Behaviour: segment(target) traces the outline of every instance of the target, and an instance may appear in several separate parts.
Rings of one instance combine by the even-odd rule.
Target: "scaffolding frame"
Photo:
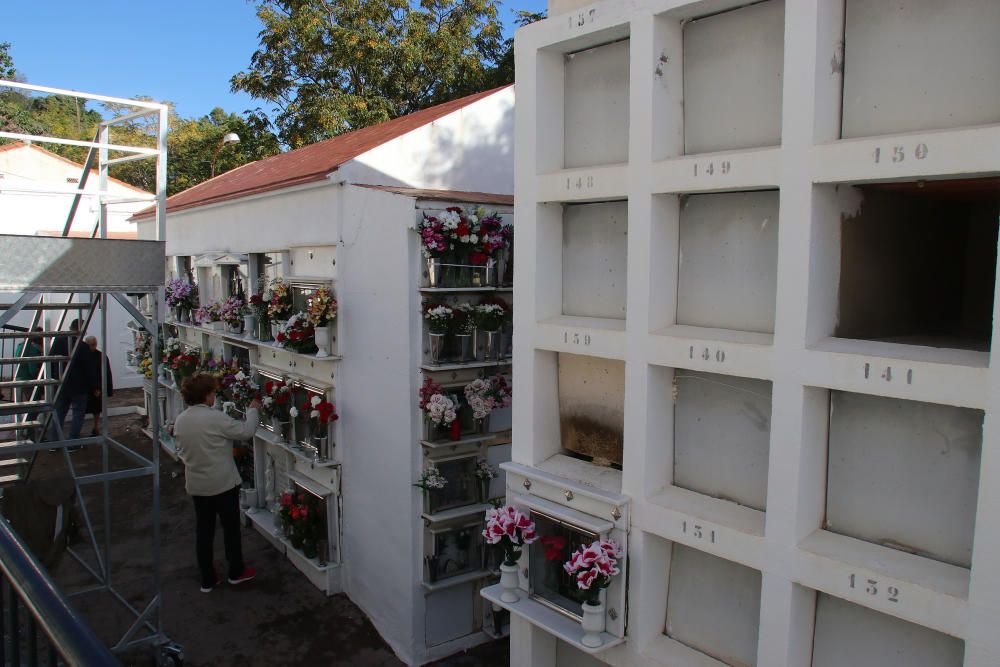
[[[151,395],[154,408],[159,405],[159,370],[166,205],[168,107],[164,104],[75,91],[0,79],[0,89],[13,89],[73,97],[86,101],[107,102],[137,109],[99,122],[93,141],[0,131],[0,138],[23,141],[87,147],[89,150],[77,188],[54,187],[24,188],[0,186],[0,193],[7,192],[72,195],[61,237],[69,237],[82,197],[98,197],[98,218],[90,234],[89,243],[122,243],[108,240],[108,204],[126,201],[150,201],[155,209],[153,260],[158,258],[159,279],[141,284],[99,284],[89,272],[97,273],[99,255],[81,260],[80,279],[55,285],[38,275],[18,275],[30,271],[0,271],[0,290],[22,293],[14,303],[0,305],[0,329],[4,329],[17,313],[33,309],[32,328],[37,325],[43,311],[62,311],[52,335],[62,330],[69,310],[86,310],[86,318],[69,356],[74,354],[99,306],[101,339],[108,345],[108,307],[112,299],[120,304],[151,337],[152,372]],[[49,363],[43,363],[28,403],[35,405],[39,386],[51,400],[39,433],[57,433],[55,442],[20,442],[15,434],[15,445],[3,448],[4,453],[31,455],[25,480],[29,479],[37,452],[46,449],[60,449],[69,470],[97,567],[92,567],[78,550],[70,548],[67,552],[96,582],[67,595],[73,597],[104,591],[117,600],[133,619],[111,650],[116,653],[149,646],[158,664],[182,665],[183,654],[179,646],[169,641],[162,628],[162,595],[160,502],[160,416],[157,408],[148,413],[153,445],[151,460],[109,436],[109,402],[103,401],[100,436],[66,440],[51,408],[58,399],[67,373],[63,373],[54,397],[49,393],[53,380],[47,376]],[[135,608],[114,586],[111,569],[112,537],[110,485],[115,480],[146,476],[152,478],[152,593],[144,609]],[[112,165],[140,159],[155,159],[155,193],[146,197],[134,195],[116,196],[109,191],[109,169]],[[155,147],[111,143],[111,128],[151,116],[155,124]],[[80,475],[69,456],[70,446],[102,447],[101,473]],[[100,484],[104,531],[103,545],[99,543],[82,488],[94,484]],[[109,452],[113,449],[125,456],[133,467],[111,471]],[[31,246],[32,240],[45,247],[41,237],[7,237],[11,247]],[[129,298],[129,293],[147,296],[151,312],[143,314]],[[67,294],[65,305],[45,302],[44,294]],[[34,407],[14,418],[24,424],[40,413]],[[85,189],[91,173],[95,168],[100,182],[96,190]],[[100,374],[102,394],[107,395],[107,376],[102,365]],[[73,303],[78,294],[88,294],[86,303]],[[0,338],[17,338],[18,334],[0,333]],[[19,360],[13,360],[15,373],[19,366]],[[111,157],[112,152],[125,154]]]

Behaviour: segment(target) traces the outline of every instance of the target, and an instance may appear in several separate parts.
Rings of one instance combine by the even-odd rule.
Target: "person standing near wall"
[[[88,396],[87,413],[92,416],[93,422],[91,436],[101,435],[101,417],[103,409],[103,400],[105,396],[101,382],[101,372],[106,377],[107,391],[106,396],[110,398],[114,393],[113,378],[109,359],[105,353],[98,349],[96,336],[88,336],[83,339],[91,351],[92,361],[98,381],[95,391]]]
[[[76,338],[71,336],[58,338],[51,347],[55,350],[57,343],[63,342],[63,347],[73,353],[65,372],[60,375],[62,380],[55,406],[56,417],[61,431],[70,408],[72,407],[72,416],[68,439],[79,439],[87,409],[88,397],[94,395],[95,391],[99,393],[99,375],[96,367],[92,362],[92,352],[89,346],[85,344],[76,345]],[[79,323],[75,320],[71,326],[71,331],[79,331]],[[56,439],[54,429],[49,430],[49,439]],[[67,448],[73,451],[80,449],[79,445]]]
[[[30,381],[38,379],[41,363],[27,361],[29,357],[43,356],[41,337],[37,333],[42,331],[41,327],[35,326],[32,330],[32,335],[17,345],[14,356],[26,360],[18,365],[15,379],[19,381]],[[15,392],[16,400],[23,401],[32,399],[34,387],[24,387]]]
[[[242,482],[232,454],[232,441],[250,440],[256,431],[259,415],[260,402],[255,399],[248,407],[245,421],[239,421],[212,407],[218,390],[218,379],[206,374],[196,374],[184,380],[181,391],[187,407],[175,420],[173,432],[178,444],[178,456],[185,466],[185,486],[194,503],[196,518],[196,554],[201,577],[201,592],[209,593],[222,582],[215,572],[213,554],[216,514],[222,525],[229,583],[235,585],[252,580],[256,575],[256,570],[245,565],[242,555],[240,528],[239,490]]]

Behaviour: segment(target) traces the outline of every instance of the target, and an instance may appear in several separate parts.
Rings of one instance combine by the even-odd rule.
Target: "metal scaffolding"
[[[151,459],[108,436],[108,401],[103,401],[100,436],[65,439],[56,406],[65,403],[64,385],[73,368],[71,363],[99,309],[99,329],[102,341],[109,341],[107,315],[109,303],[117,301],[151,337],[153,377],[158,377],[160,316],[164,257],[168,106],[153,102],[118,98],[2,80],[0,87],[67,96],[98,102],[108,102],[137,109],[100,122],[94,140],[87,141],[0,131],[0,138],[90,148],[77,188],[0,186],[0,192],[60,194],[72,197],[61,237],[0,235],[0,291],[20,293],[13,303],[0,304],[0,339],[44,340],[42,356],[30,358],[39,368],[36,378],[17,379],[17,370],[26,364],[26,342],[18,355],[0,356],[0,369],[14,368],[9,381],[0,381],[0,387],[14,390],[15,401],[0,406],[0,415],[14,418],[12,423],[0,424],[0,457],[29,457],[23,472],[7,484],[28,482],[39,451],[60,450],[72,478],[89,548],[93,551],[93,564],[77,549],[69,548],[69,555],[93,578],[93,584],[69,593],[69,598],[101,591],[110,594],[133,618],[111,649],[116,653],[149,646],[159,664],[182,664],[182,652],[163,633],[160,546],[159,412],[153,408],[148,416],[154,444]],[[152,592],[144,608],[137,608],[114,588],[111,568],[113,544],[110,486],[113,481],[145,476],[152,479]],[[108,239],[108,203],[143,200],[155,205],[154,239],[143,242]],[[156,194],[116,196],[109,189],[109,169],[113,164],[152,158],[156,163]],[[151,118],[155,131],[155,147],[112,143],[112,129],[124,123]],[[88,238],[69,237],[81,198],[96,196],[100,213]],[[81,475],[68,453],[79,446],[101,449],[101,472]],[[100,508],[90,508],[82,490],[94,484],[100,489]],[[78,311],[81,324],[78,334],[62,330],[68,312]],[[110,452],[115,449],[130,462],[127,469],[111,469]],[[11,325],[15,314],[34,311],[30,328]],[[59,322],[38,332],[33,331],[42,321],[44,312],[55,313]],[[91,518],[96,511],[103,515],[104,533],[100,537]],[[95,169],[99,179],[98,189],[87,190],[88,179]],[[158,383],[152,382],[152,406],[158,406]],[[67,341],[56,355],[50,351],[58,339]],[[107,396],[107,375],[101,370],[102,395]],[[67,369],[57,377],[57,364]],[[146,313],[136,305],[144,299]]]

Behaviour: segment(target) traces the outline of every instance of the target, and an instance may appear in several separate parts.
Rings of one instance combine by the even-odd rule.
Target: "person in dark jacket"
[[[98,366],[93,363],[93,353],[90,347],[81,341],[79,345],[75,345],[76,341],[75,337],[69,337],[65,347],[73,352],[62,380],[55,406],[56,420],[62,429],[68,412],[72,407],[72,417],[68,434],[63,430],[64,436],[73,439],[79,438],[86,414],[88,397],[99,391],[99,379]],[[52,428],[49,433],[49,438],[54,440],[58,437]],[[51,347],[56,347],[57,340]]]
[[[105,353],[98,349],[96,336],[88,336],[83,340],[91,350],[92,360],[97,378],[96,392],[92,393],[88,398],[87,413],[92,415],[93,421],[92,436],[101,435],[101,419],[104,396],[101,385],[101,368],[103,363],[104,373],[107,379],[107,397],[113,396],[114,392],[113,378],[109,359]]]
[[[73,349],[79,329],[80,323],[79,319],[74,319],[70,325],[70,330],[75,335],[67,336],[59,336],[50,344],[49,354],[52,356],[69,356],[69,351]],[[66,368],[66,362],[50,362],[49,377],[58,380]]]

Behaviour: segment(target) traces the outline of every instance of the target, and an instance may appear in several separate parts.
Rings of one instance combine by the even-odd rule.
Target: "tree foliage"
[[[513,66],[507,71],[500,68],[512,45],[503,38],[495,0],[422,0],[415,6],[404,0],[263,0],[256,11],[263,25],[259,49],[253,54],[249,68],[231,78],[232,90],[246,92],[273,106],[267,110],[259,108],[251,114],[259,123],[267,122],[272,112],[282,142],[293,148],[383,121],[494,86],[512,82]]]

